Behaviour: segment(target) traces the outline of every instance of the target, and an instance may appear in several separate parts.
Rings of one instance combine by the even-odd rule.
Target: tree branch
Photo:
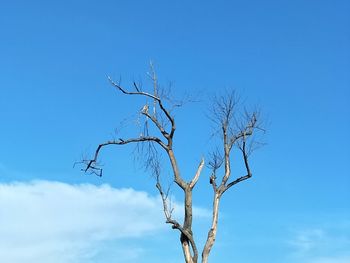
[[[230,161],[230,154],[231,148],[229,144],[229,140],[227,132],[228,127],[227,125],[229,124],[223,124],[222,128],[223,132],[224,150],[224,162],[225,168],[224,175],[221,182],[221,186],[219,187],[224,187],[231,174]]]
[[[223,192],[224,192],[234,185],[239,183],[252,177],[252,174],[249,165],[248,159],[248,155],[246,149],[246,139],[247,138],[243,137],[243,141],[241,146],[238,148],[241,150],[243,157],[247,173],[247,175],[243,176],[242,176],[231,182],[226,186]]]
[[[248,113],[246,113],[247,119],[247,123],[244,128],[242,128],[240,132],[236,134],[232,135],[232,136],[229,143],[231,149],[235,142],[244,137],[247,137],[252,135],[255,128],[259,128],[257,125],[257,114],[255,111],[250,117]]]
[[[174,119],[170,114],[170,113],[163,105],[161,98],[159,97],[155,94],[153,95],[149,93],[141,91],[134,92],[130,92],[125,89],[120,85],[112,80],[111,77],[108,76],[108,78],[111,84],[116,88],[123,93],[127,95],[136,95],[143,96],[151,98],[158,103],[159,106],[162,111],[166,116],[171,123],[172,129],[171,127],[171,131],[169,137],[172,138],[176,128]]]
[[[204,165],[204,159],[202,158],[196,173],[194,177],[189,184],[189,186],[192,190],[193,188],[197,182],[198,180]]]
[[[92,170],[96,175],[102,176],[102,169],[95,166],[94,165],[97,161],[100,152],[103,147],[111,145],[123,145],[131,143],[135,143],[149,141],[155,142],[158,144],[167,151],[168,149],[167,145],[160,139],[158,137],[148,136],[141,136],[138,138],[133,138],[124,140],[120,138],[121,139],[115,140],[111,140],[101,144],[99,144],[95,151],[95,153],[93,159],[89,160],[83,160],[84,163],[86,163],[86,167],[84,170],[86,173],[88,170]],[[99,171],[99,175],[95,172],[93,171]]]
[[[198,252],[192,233],[190,232],[174,219],[172,219],[172,210],[169,210],[167,202],[167,199],[168,195],[164,193],[160,181],[160,174],[158,169],[156,178],[157,178],[156,188],[157,188],[161,197],[163,206],[163,211],[166,218],[166,222],[167,224],[171,224],[173,229],[176,229],[180,231],[182,235],[184,235],[190,243],[192,248],[193,254],[194,262],[197,262],[198,254]]]
[[[161,124],[156,117],[149,114],[148,111],[142,111],[141,113],[150,119],[151,119],[151,120],[156,126],[162,134],[166,139],[169,139],[169,134],[164,128]]]

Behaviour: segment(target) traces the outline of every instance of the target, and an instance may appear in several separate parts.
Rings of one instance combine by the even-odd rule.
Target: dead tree
[[[146,166],[152,169],[156,179],[156,186],[162,199],[164,215],[167,223],[174,229],[178,230],[180,235],[180,241],[184,257],[186,263],[197,263],[199,255],[192,229],[193,213],[192,209],[193,205],[192,193],[204,167],[204,157],[200,162],[195,174],[187,182],[181,174],[173,148],[176,125],[175,120],[171,112],[172,108],[165,105],[166,97],[162,97],[153,66],[151,63],[151,72],[148,74],[153,84],[153,92],[142,91],[142,87],[134,82],[131,89],[126,89],[109,77],[110,84],[119,92],[125,95],[142,97],[153,102],[151,110],[147,102],[141,109],[140,114],[145,117],[145,132],[134,138],[121,138],[107,141],[98,145],[92,159],[85,159],[81,162],[84,166],[83,171],[102,176],[102,169],[97,162],[102,148],[112,145],[124,145],[128,144],[147,145],[146,158]],[[250,113],[246,111],[242,114],[238,109],[238,100],[233,93],[216,99],[212,111],[212,118],[219,128],[222,143],[221,150],[215,151],[211,156],[208,166],[211,170],[210,182],[213,192],[213,201],[211,225],[209,229],[206,242],[201,254],[201,262],[206,263],[216,238],[219,213],[220,199],[227,190],[239,183],[252,177],[248,159],[249,155],[254,147],[252,139],[256,131],[261,130],[259,126],[259,115],[257,111]],[[172,210],[167,191],[163,189],[160,178],[161,174],[159,162],[157,157],[158,149],[164,151],[171,165],[174,183],[182,190],[184,197],[184,220],[182,224],[172,217]],[[241,151],[246,173],[239,178],[231,178],[231,152],[235,147]],[[148,125],[153,125],[159,136],[150,134]]]

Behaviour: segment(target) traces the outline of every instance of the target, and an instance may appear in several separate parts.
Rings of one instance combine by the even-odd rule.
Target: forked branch
[[[138,88],[136,92],[128,91],[122,87],[122,86],[111,79],[112,78],[108,76],[108,78],[111,84],[117,89],[123,93],[127,95],[136,95],[141,96],[148,97],[152,99],[156,102],[158,103],[158,105],[167,118],[170,122],[172,127],[170,133],[169,132],[169,137],[172,138],[176,128],[174,119],[171,115],[169,111],[165,108],[161,99],[157,94],[156,89],[155,90],[155,94],[151,94],[143,91],[140,91]],[[154,111],[154,114],[152,115],[156,116]]]
[[[238,146],[242,154],[247,174],[238,178],[227,184],[228,185],[224,188],[224,192],[230,188],[231,187],[239,183],[252,177],[252,175],[249,164],[248,160],[248,156],[246,146],[246,138],[244,137],[243,136],[242,143]]]
[[[243,116],[238,110],[238,102],[232,92],[231,96],[223,97],[216,101],[214,112],[214,121],[221,126],[223,149],[223,156],[217,151],[212,154],[212,160],[208,163],[213,173],[210,177],[210,184],[212,185],[214,194],[213,199],[212,222],[202,254],[202,263],[207,263],[210,252],[214,244],[216,237],[219,212],[219,204],[222,196],[228,189],[237,184],[252,177],[252,175],[248,161],[247,140],[253,136],[255,130],[262,130],[258,124],[258,115],[256,111],[249,115],[246,110]],[[243,159],[247,174],[229,182],[231,175],[231,153],[234,145],[237,145],[238,149],[242,152]],[[221,179],[219,187],[216,182],[217,176],[217,171],[221,166],[224,163],[224,173]],[[239,117],[243,118],[239,121]]]

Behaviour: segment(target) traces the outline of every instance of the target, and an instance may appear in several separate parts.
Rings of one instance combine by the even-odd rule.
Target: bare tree
[[[172,228],[178,230],[180,235],[180,241],[184,257],[186,263],[197,263],[199,255],[192,229],[193,213],[193,207],[192,192],[202,172],[204,165],[204,158],[200,161],[196,173],[187,182],[181,174],[173,148],[176,125],[172,112],[173,108],[182,104],[171,101],[158,84],[156,74],[152,63],[149,75],[153,85],[153,92],[143,91],[140,84],[132,83],[132,89],[127,89],[108,77],[111,84],[117,91],[128,96],[138,96],[153,101],[152,106],[147,103],[141,108],[140,114],[144,117],[144,131],[139,136],[132,138],[121,138],[107,141],[98,145],[92,159],[84,159],[80,162],[84,165],[83,171],[102,176],[102,169],[98,163],[98,159],[102,148],[112,145],[118,145],[135,144],[140,147],[145,158],[145,166],[151,169],[156,179],[156,186],[161,197],[166,223],[170,224]],[[248,111],[240,112],[238,100],[234,93],[230,93],[216,99],[213,105],[211,118],[218,127],[222,146],[211,154],[210,159],[207,166],[211,169],[210,183],[213,191],[213,201],[211,225],[208,232],[206,242],[201,254],[201,262],[206,263],[216,238],[219,213],[220,199],[226,191],[235,185],[250,178],[252,175],[248,159],[255,146],[253,136],[257,130],[262,130],[259,125],[259,115],[257,111],[250,113]],[[165,191],[160,179],[161,175],[158,150],[164,151],[172,167],[173,180],[182,191],[184,196],[184,220],[182,224],[173,218],[171,204],[169,200],[169,190]],[[237,178],[231,178],[231,152],[234,147],[240,150],[246,171],[244,175]]]

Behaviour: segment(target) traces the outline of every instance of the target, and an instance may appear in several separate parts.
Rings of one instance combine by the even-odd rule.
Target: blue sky
[[[348,167],[350,160],[350,73],[350,5],[348,1],[271,1],[158,1],[14,1],[3,2],[0,11],[0,89],[0,117],[1,123],[0,150],[0,256],[10,262],[40,262],[44,257],[53,263],[108,262],[160,262],[182,262],[178,234],[164,225],[153,179],[133,162],[132,147],[106,149],[102,157],[106,170],[102,178],[82,174],[71,166],[82,154],[91,153],[97,144],[110,138],[125,117],[133,118],[142,105],[117,93],[108,83],[107,74],[127,85],[135,79],[142,81],[145,88],[149,85],[146,74],[149,61],[153,59],[161,84],[172,82],[174,95],[180,97],[188,93],[198,98],[199,102],[188,104],[176,112],[177,125],[176,149],[183,174],[193,174],[201,157],[206,155],[215,143],[210,137],[212,125],[205,115],[212,95],[235,88],[248,104],[261,106],[267,122],[266,146],[255,152],[251,159],[253,178],[228,192],[223,198],[218,237],[211,256],[211,262],[350,263],[350,206],[350,173]],[[211,189],[208,180],[210,171],[205,170],[194,194],[196,210],[196,238],[202,245],[209,222]],[[175,201],[179,218],[181,198],[174,189]],[[125,136],[133,133],[131,125],[125,131]],[[131,206],[125,207],[128,198]],[[239,175],[239,167],[233,173]]]

